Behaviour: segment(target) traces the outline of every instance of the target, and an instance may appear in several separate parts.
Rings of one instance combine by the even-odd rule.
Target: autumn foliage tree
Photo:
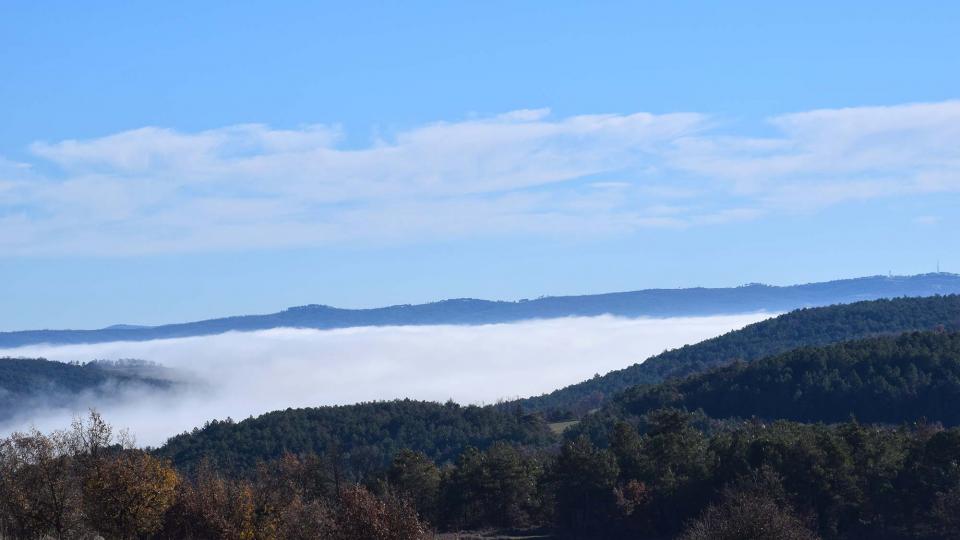
[[[83,506],[90,525],[104,537],[123,539],[142,538],[158,531],[162,526],[166,512],[174,503],[179,479],[175,471],[166,463],[142,451],[130,450],[122,452],[112,452],[96,460],[91,468],[84,471]]]
[[[76,420],[70,429],[46,435],[36,430],[26,433],[15,433],[0,442],[0,524],[5,535],[16,538],[35,538],[49,536],[56,538],[77,538],[93,533],[120,539],[146,537],[160,529],[167,511],[173,503],[179,477],[167,463],[134,448],[125,434],[115,438],[110,427],[93,411],[86,420]]]
[[[82,529],[81,492],[66,433],[59,431],[48,437],[36,430],[27,433],[15,433],[0,442],[0,535],[24,538],[33,538],[49,535],[59,538],[67,538],[75,535]]]
[[[749,490],[739,491],[727,490],[719,503],[708,506],[704,512],[688,526],[678,540],[818,540],[819,536],[811,530],[805,522],[789,504],[767,493]]]
[[[227,477],[205,462],[189,477],[180,476],[166,461],[137,448],[123,432],[118,434],[95,412],[89,418],[75,421],[71,429],[46,435],[39,432],[16,433],[0,441],[0,538],[33,540],[38,538],[81,539],[100,537],[111,540],[146,539],[310,540],[320,538],[339,540],[415,540],[425,536],[427,528],[409,499],[389,492],[379,496],[360,484],[331,482],[331,474],[324,460],[311,455],[301,457],[288,454],[272,462],[262,464],[253,478]]]

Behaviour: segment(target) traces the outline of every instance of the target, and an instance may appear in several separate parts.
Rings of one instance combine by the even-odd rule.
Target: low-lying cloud
[[[142,358],[174,369],[191,382],[173,394],[153,391],[125,392],[106,401],[89,397],[72,410],[36,407],[28,417],[0,426],[3,432],[35,426],[43,430],[66,427],[72,415],[92,406],[98,408],[112,424],[129,428],[141,445],[159,445],[170,436],[203,424],[210,419],[242,418],[280,409],[402,398],[489,404],[500,399],[540,394],[641,361],[664,350],[709,338],[763,319],[770,314],[749,314],[725,316],[657,319],[630,319],[611,317],[571,318],[475,326],[421,326],[352,328],[332,330],[283,329],[164,340],[56,346],[47,344],[0,351],[0,356],[44,357],[52,360],[84,362],[100,358]]]

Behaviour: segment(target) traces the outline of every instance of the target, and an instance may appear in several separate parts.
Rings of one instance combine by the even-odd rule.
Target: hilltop
[[[960,330],[960,295],[885,299],[796,310],[702,342],[667,351],[639,363],[543,395],[520,400],[523,409],[543,411],[563,411],[581,414],[599,406],[616,394],[633,386],[657,384],[666,380],[706,371],[736,361],[751,361],[806,346],[820,346],[863,338],[942,328],[949,330]]]
[[[915,421],[920,418],[950,426],[960,425],[960,412],[952,406],[960,396],[960,332],[915,332],[892,337],[878,337],[821,347],[806,347],[750,363],[738,363],[683,379],[676,379],[651,387],[633,387],[617,397],[612,403],[629,414],[639,416],[664,407],[698,410],[713,418],[743,418],[784,419],[809,423],[818,422],[833,423],[846,421],[852,416],[861,422],[899,424]]]

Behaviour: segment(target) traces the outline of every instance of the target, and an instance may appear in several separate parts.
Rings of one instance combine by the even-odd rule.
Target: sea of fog
[[[38,407],[27,416],[0,427],[3,433],[35,426],[44,431],[67,427],[73,415],[95,406],[115,426],[128,428],[141,445],[160,445],[170,436],[196,427],[211,419],[240,419],[279,409],[401,398],[443,401],[450,399],[463,404],[492,403],[500,399],[537,395],[641,361],[664,350],[710,338],[772,316],[764,313],[726,316],[653,319],[632,319],[612,317],[569,318],[474,326],[429,326],[367,327],[330,330],[282,329],[163,340],[75,345],[42,345],[0,350],[0,356],[41,357],[53,360],[86,362],[95,359],[139,358],[168,366],[189,382],[175,393],[141,392],[119,395],[106,402],[92,399],[73,410]]]

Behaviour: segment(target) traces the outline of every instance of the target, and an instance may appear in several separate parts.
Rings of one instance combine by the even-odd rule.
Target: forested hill
[[[733,288],[654,289],[593,295],[546,297],[515,302],[457,299],[418,305],[401,305],[371,309],[343,309],[320,305],[310,305],[292,308],[274,314],[241,316],[151,327],[119,325],[97,330],[43,330],[0,333],[0,347],[13,347],[38,343],[84,343],[157,339],[215,334],[231,331],[250,331],[281,327],[295,327],[324,329],[360,326],[450,324],[476,324],[510,322],[533,319],[610,314],[631,317],[697,316],[765,311],[780,312],[801,308],[884,298],[960,293],[960,274],[937,273],[904,277],[870,277],[782,287],[754,284]]]
[[[920,332],[891,337],[873,338],[824,347],[803,348],[751,363],[740,363],[683,379],[643,388],[637,387],[626,391],[614,400],[614,404],[629,414],[641,415],[664,406],[700,410],[712,418],[742,418],[785,419],[806,422],[844,422],[852,416],[863,422],[898,424],[923,418],[949,426],[960,426],[960,408],[955,407],[960,399],[960,332]]]
[[[400,449],[410,449],[421,452],[439,463],[456,458],[467,446],[484,449],[495,441],[508,441],[518,444],[541,446],[555,439],[546,424],[539,415],[524,415],[491,407],[461,406],[452,402],[445,404],[408,400],[397,400],[344,406],[331,406],[277,411],[241,421],[214,421],[199,429],[173,437],[157,451],[158,455],[169,458],[179,467],[189,469],[205,460],[222,470],[240,473],[252,471],[258,462],[279,458],[287,451],[297,454],[312,453],[325,456],[332,454],[357,476],[384,467]]]
[[[568,410],[579,414],[595,408],[623,390],[638,385],[657,384],[671,377],[679,377],[701,372],[738,360],[751,361],[806,346],[817,346],[881,335],[934,329],[940,326],[948,330],[960,329],[960,295],[919,298],[904,298],[867,301],[850,304],[797,310],[700,343],[664,352],[641,363],[540,396],[521,400],[523,408],[529,410]]]
[[[164,368],[148,363],[130,360],[117,362],[93,362],[85,364],[65,363],[42,359],[0,358],[0,420],[5,420],[29,411],[38,404],[48,407],[72,407],[79,396],[96,397],[110,397],[125,388],[132,389],[147,387],[154,389],[169,389],[174,383],[167,377]]]

